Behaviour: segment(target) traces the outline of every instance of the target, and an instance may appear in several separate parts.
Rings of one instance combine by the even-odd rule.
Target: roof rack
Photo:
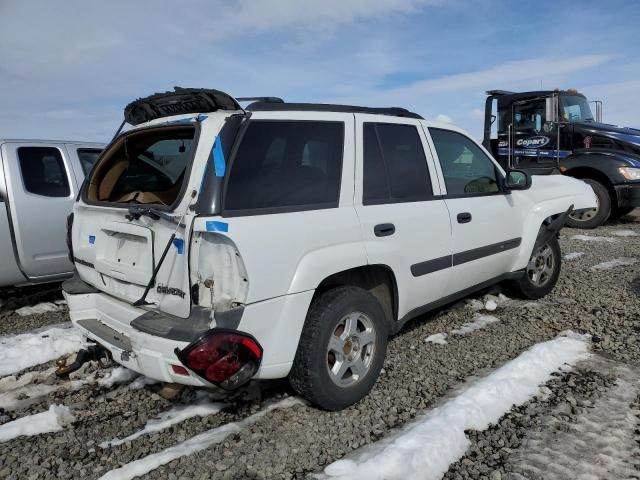
[[[304,111],[327,112],[356,113],[377,114],[418,119],[424,119],[420,115],[400,107],[381,107],[383,108],[344,105],[307,103],[267,102],[257,101],[247,106],[245,110],[254,111]]]
[[[226,93],[215,89],[207,89],[174,87],[174,91],[153,94],[147,97],[137,99],[126,106],[124,112],[125,122],[135,126],[155,119],[175,115],[209,112],[220,110],[243,110],[234,98]]]
[[[255,102],[276,103],[284,103],[284,99],[277,97],[265,96],[267,97],[237,97],[236,100],[240,102]]]

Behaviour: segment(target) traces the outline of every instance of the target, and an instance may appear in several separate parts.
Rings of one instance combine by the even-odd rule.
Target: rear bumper
[[[64,290],[72,323],[89,338],[99,343],[110,351],[115,361],[128,368],[153,379],[196,386],[212,386],[192,372],[187,376],[174,373],[171,365],[184,366],[174,353],[176,349],[182,350],[200,335],[195,333],[193,338],[180,337],[162,328],[163,314],[135,307],[103,293],[74,293]],[[236,314],[214,317],[216,327],[231,327],[241,333],[247,333],[253,336],[263,348],[264,352],[261,365],[254,378],[262,379],[286,377],[291,368],[308,308],[314,292],[310,291],[275,298],[245,306],[240,319]],[[143,318],[147,324],[157,321],[158,329],[145,328],[140,324]],[[196,318],[180,319],[184,323],[194,322]]]
[[[640,183],[636,183],[632,184],[623,184],[614,186],[616,192],[617,202],[618,207],[640,207]]]

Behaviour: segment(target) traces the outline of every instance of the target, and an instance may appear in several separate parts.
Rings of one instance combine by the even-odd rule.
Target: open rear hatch
[[[188,238],[193,215],[188,215],[189,195],[185,195],[200,133],[200,126],[198,122],[168,124],[131,131],[120,136],[105,152],[93,170],[82,194],[85,205],[79,204],[75,210],[73,234],[74,255],[79,273],[83,279],[106,293],[133,304],[142,298],[148,285],[152,287],[144,299],[166,313],[182,317],[188,316],[190,309],[188,270]],[[156,279],[152,282],[154,269],[161,263]],[[160,262],[166,249],[166,258]]]

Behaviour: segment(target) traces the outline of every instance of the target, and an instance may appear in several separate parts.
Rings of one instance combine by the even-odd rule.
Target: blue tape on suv
[[[206,229],[207,231],[211,231],[228,232],[228,224],[224,222],[216,221],[206,221]]]
[[[176,247],[178,256],[183,254],[184,244],[184,240],[179,238],[175,238],[173,241],[173,245]]]
[[[226,164],[220,138],[221,137],[217,137],[214,142],[214,144],[212,152],[214,168],[216,177],[224,177],[226,168]]]

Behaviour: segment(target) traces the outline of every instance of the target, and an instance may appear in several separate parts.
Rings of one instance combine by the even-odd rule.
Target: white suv
[[[116,137],[97,161],[75,205],[70,236],[77,275],[63,286],[73,322],[124,366],[157,380],[207,387],[235,388],[251,379],[288,378],[297,392],[324,409],[341,409],[359,400],[371,390],[383,365],[388,336],[398,331],[407,320],[496,282],[511,279],[529,299],[548,294],[558,279],[561,259],[557,236],[569,209],[595,207],[593,191],[584,182],[561,176],[529,176],[516,171],[506,174],[481,145],[452,125],[433,124],[404,109],[285,103],[274,98],[253,102],[244,111],[233,97],[215,90],[178,89],[131,102],[124,116],[134,127]]]

